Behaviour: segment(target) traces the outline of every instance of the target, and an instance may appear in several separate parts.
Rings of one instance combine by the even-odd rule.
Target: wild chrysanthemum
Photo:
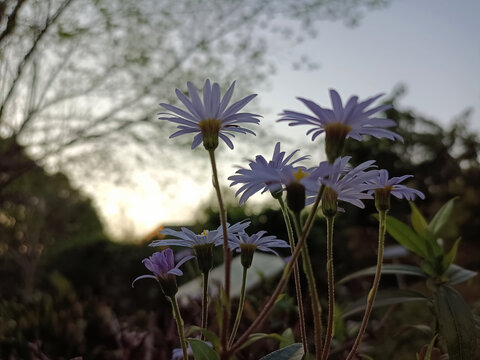
[[[328,159],[332,162],[336,158],[341,155],[345,138],[352,138],[357,140],[361,140],[363,135],[369,135],[379,138],[385,138],[403,141],[401,136],[385,128],[391,127],[397,124],[392,120],[380,117],[371,117],[377,113],[389,109],[391,105],[380,105],[367,110],[371,104],[384,94],[377,95],[359,103],[357,96],[351,97],[344,107],[340,97],[337,91],[331,89],[330,94],[332,105],[332,109],[323,108],[312,101],[302,98],[297,98],[313,112],[314,116],[298,112],[287,110],[280,114],[279,122],[286,121],[291,126],[304,125],[313,126],[307,131],[307,135],[312,135],[312,141],[325,131],[326,137],[326,147]]]
[[[334,213],[336,213],[337,205],[337,201],[343,201],[348,202],[360,208],[365,208],[362,200],[369,199],[373,199],[372,195],[367,192],[373,186],[370,181],[377,176],[378,171],[371,168],[375,167],[373,160],[367,161],[353,168],[348,163],[352,157],[343,157],[337,159],[332,166],[335,168],[335,174],[327,177],[321,178],[320,182],[326,186],[325,192],[322,201],[322,207],[325,212],[329,212],[329,208]],[[309,192],[307,203],[312,203],[318,191]]]
[[[249,160],[248,168],[241,168],[233,175],[228,178],[231,182],[230,187],[239,184],[243,184],[236,193],[236,196],[242,194],[239,201],[240,206],[245,203],[249,197],[260,191],[263,193],[269,191],[274,194],[282,191],[283,181],[289,172],[293,173],[297,171],[307,169],[303,166],[293,166],[299,162],[308,159],[310,156],[302,156],[294,160],[291,160],[299,150],[295,150],[287,156],[285,152],[280,150],[280,143],[276,142],[271,161],[267,161],[263,156],[257,155],[254,160]]]
[[[191,248],[196,256],[198,265],[201,271],[205,273],[209,272],[213,266],[213,246],[223,245],[223,233],[221,227],[211,231],[205,230],[200,234],[196,234],[188,228],[182,227],[180,232],[169,228],[166,228],[160,231],[161,234],[173,237],[152,242],[149,246],[155,247],[158,246],[177,246]],[[246,228],[250,225],[250,221],[245,220],[234,224],[233,225],[227,224],[227,235],[229,239],[234,237],[237,233],[244,232]]]
[[[203,102],[194,85],[190,82],[187,83],[188,91],[188,96],[178,89],[175,90],[178,98],[186,107],[186,111],[169,104],[163,103],[159,104],[171,113],[159,113],[160,119],[170,121],[177,124],[178,131],[172,134],[170,138],[190,133],[195,134],[192,144],[192,150],[203,142],[206,150],[214,150],[218,145],[218,138],[222,139],[232,150],[234,146],[229,137],[235,137],[234,133],[240,133],[244,134],[249,133],[255,135],[252,130],[240,126],[240,124],[252,123],[258,124],[260,115],[249,113],[239,113],[240,110],[256,96],[256,94],[252,94],[233,104],[228,106],[234,90],[235,82],[233,82],[222,99],[220,93],[220,87],[218,83],[211,85],[210,80],[206,79],[203,89]]]
[[[193,248],[198,245],[212,244],[216,246],[223,244],[222,236],[222,231],[221,226],[214,230],[205,230],[200,234],[196,234],[188,228],[182,227],[180,232],[169,228],[167,228],[160,230],[160,234],[173,237],[154,241],[149,245],[153,247],[160,246],[175,246]],[[227,231],[229,238],[240,232],[242,232],[249,226],[251,222],[247,220],[242,221],[234,224],[233,225],[227,224]]]
[[[425,195],[421,191],[408,187],[404,185],[400,185],[400,183],[409,178],[413,177],[413,175],[406,175],[399,177],[393,177],[389,179],[389,174],[387,170],[383,169],[378,171],[378,173],[376,177],[372,179],[372,183],[375,187],[375,189],[382,188],[389,190],[391,194],[399,199],[404,198],[408,200],[414,200],[416,196],[420,197],[421,199],[425,199]]]
[[[166,296],[173,296],[177,291],[175,276],[183,276],[183,272],[178,268],[183,264],[195,256],[188,256],[182,259],[175,266],[173,251],[168,248],[160,252],[157,252],[142,261],[146,268],[154,274],[152,275],[142,275],[136,278],[132,283],[132,288],[136,281],[145,278],[152,278],[158,281]]]
[[[254,253],[257,250],[273,253],[278,256],[280,255],[272,248],[286,248],[291,246],[283,240],[279,239],[272,235],[264,236],[267,231],[261,231],[251,235],[244,232],[238,234],[229,241],[229,245],[232,251],[236,251],[241,253],[241,257],[242,265],[248,268],[251,265]]]
[[[420,199],[425,199],[425,195],[421,191],[399,184],[409,178],[413,177],[413,175],[406,175],[399,177],[393,177],[389,179],[389,174],[387,170],[383,169],[378,171],[377,176],[371,179],[370,182],[373,190],[369,190],[370,194],[375,194],[375,202],[377,207],[381,210],[388,210],[390,207],[390,194],[399,199],[406,198],[404,199],[413,201],[417,195]]]

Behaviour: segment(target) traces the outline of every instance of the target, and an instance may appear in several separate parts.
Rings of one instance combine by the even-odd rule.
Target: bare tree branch
[[[48,17],[42,29],[38,33],[34,39],[32,44],[30,48],[25,55],[19,64],[17,68],[16,74],[14,79],[5,98],[0,106],[0,124],[3,120],[2,116],[5,108],[5,107],[10,99],[27,64],[37,48],[42,38],[47,32],[49,28],[59,17],[67,7],[73,0],[65,0],[51,17]]]
[[[0,49],[1,47],[2,41],[9,35],[14,32],[16,24],[17,18],[18,13],[19,11],[26,1],[27,0],[17,0],[17,2],[9,16],[6,16],[6,24],[5,28],[0,34]],[[0,10],[3,12],[0,12],[0,22],[4,16],[4,12],[7,5],[6,1],[0,5]]]

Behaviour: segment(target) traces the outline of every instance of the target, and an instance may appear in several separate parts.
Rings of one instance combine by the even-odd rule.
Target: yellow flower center
[[[205,230],[205,229],[198,235],[202,236],[206,236],[208,234],[208,230]]]
[[[300,168],[293,174],[297,182],[308,176],[310,174],[307,172],[302,172],[304,171]]]

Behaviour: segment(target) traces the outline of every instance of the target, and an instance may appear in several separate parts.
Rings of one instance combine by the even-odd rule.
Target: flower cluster
[[[176,88],[175,94],[184,107],[161,103],[166,112],[159,113],[159,119],[175,123],[178,129],[170,137],[193,134],[192,150],[202,144],[208,152],[212,166],[213,182],[219,203],[221,223],[217,229],[205,230],[198,234],[185,227],[175,230],[168,227],[160,232],[166,238],[150,243],[152,247],[165,246],[184,247],[195,255],[183,258],[175,265],[173,250],[168,248],[143,260],[144,265],[153,274],[139,276],[134,281],[144,278],[152,278],[158,281],[164,293],[171,301],[182,347],[173,352],[174,358],[186,358],[194,349],[188,347],[184,335],[183,324],[175,298],[177,290],[176,277],[183,274],[179,267],[194,257],[202,275],[203,292],[202,305],[202,328],[208,329],[208,275],[213,266],[214,247],[223,245],[225,279],[221,302],[222,319],[220,341],[222,358],[231,358],[247,339],[253,325],[235,342],[245,299],[247,271],[252,265],[254,253],[258,250],[278,255],[277,249],[291,248],[291,258],[271,299],[258,317],[259,322],[266,317],[286,284],[291,272],[295,273],[299,313],[303,315],[299,270],[296,262],[302,252],[304,272],[308,280],[316,335],[322,320],[318,310],[319,304],[315,281],[306,241],[317,210],[320,206],[327,222],[327,260],[329,313],[322,355],[317,352],[317,358],[327,359],[333,332],[334,297],[333,250],[333,229],[335,216],[344,210],[338,206],[338,202],[346,202],[363,209],[365,201],[374,199],[380,215],[381,230],[378,236],[385,236],[384,220],[390,207],[390,196],[412,200],[416,197],[425,198],[422,192],[400,184],[413,175],[389,178],[388,170],[379,169],[375,159],[351,165],[352,156],[343,156],[345,141],[350,138],[361,141],[364,135],[402,141],[402,137],[389,129],[397,124],[380,114],[390,108],[389,104],[373,105],[382,95],[377,95],[362,101],[356,96],[352,96],[344,103],[336,90],[330,90],[331,107],[325,107],[304,98],[298,98],[309,110],[311,114],[284,109],[277,122],[288,122],[289,126],[306,125],[313,141],[325,132],[325,152],[327,161],[316,162],[316,166],[307,163],[309,155],[299,155],[299,149],[289,153],[282,151],[280,142],[276,143],[270,160],[261,155],[249,160],[246,167],[240,167],[228,178],[231,186],[239,186],[235,194],[239,199],[239,205],[245,204],[254,194],[268,192],[279,201],[285,220],[289,243],[263,231],[248,234],[246,230],[251,224],[248,219],[231,225],[227,223],[216,167],[215,151],[221,139],[230,149],[235,148],[232,139],[238,134],[256,134],[244,125],[259,124],[260,115],[241,111],[257,94],[252,94],[230,105],[235,86],[235,81],[221,97],[220,85],[206,80],[201,94],[191,82],[187,83],[187,94]],[[230,274],[232,253],[239,253],[243,271],[241,291],[237,313],[231,336],[227,340],[230,321]],[[373,306],[381,270],[384,238],[379,244],[376,282],[367,300],[367,306]],[[353,356],[363,335],[369,314],[367,310],[359,334],[348,359]],[[302,224],[301,211],[314,204],[306,223]],[[302,336],[303,350],[308,351],[308,339],[304,327]],[[315,344],[318,351],[322,348],[322,338],[315,335]],[[297,233],[297,243],[290,222],[294,222]]]

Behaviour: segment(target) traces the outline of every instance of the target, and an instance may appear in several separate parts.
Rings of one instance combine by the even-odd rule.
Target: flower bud
[[[300,213],[305,206],[306,196],[306,191],[304,185],[300,183],[301,180],[309,175],[309,173],[302,170],[300,167],[293,175],[295,180],[289,183],[286,188],[287,194],[286,198],[288,207],[295,213]]]
[[[378,188],[374,190],[375,196],[375,205],[378,211],[388,211],[390,208],[390,195],[392,188],[391,186],[386,186],[383,188]]]
[[[306,196],[306,192],[305,188],[302,184],[297,182],[293,182],[286,187],[287,194],[286,199],[287,204],[290,209],[295,213],[300,213],[305,206]]]
[[[257,248],[257,246],[253,244],[240,244],[241,254],[241,262],[242,266],[246,268],[250,268],[251,264],[252,264],[253,258],[255,251]]]
[[[200,271],[205,274],[209,272],[213,267],[213,249],[214,243],[207,243],[205,244],[194,245],[193,248],[197,261]]]
[[[333,217],[337,214],[338,208],[338,194],[331,188],[327,186],[324,191],[324,193],[322,199],[321,205],[324,216],[328,218]]]

